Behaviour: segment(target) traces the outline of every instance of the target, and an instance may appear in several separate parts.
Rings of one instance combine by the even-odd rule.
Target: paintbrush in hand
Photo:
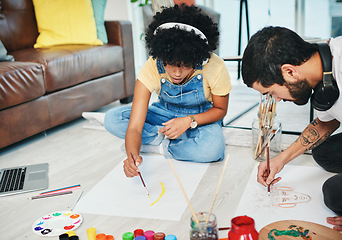
[[[266,149],[267,159],[267,166],[266,175],[266,179],[267,179],[270,173],[270,162],[269,153],[270,149],[269,144]],[[272,184],[268,184],[268,197],[270,194],[270,185]]]
[[[143,186],[145,189],[148,196],[149,197],[150,197],[149,193],[144,181],[140,172],[140,170],[138,173],[143,185]],[[134,162],[135,165],[136,163],[132,153],[130,153],[132,158]]]

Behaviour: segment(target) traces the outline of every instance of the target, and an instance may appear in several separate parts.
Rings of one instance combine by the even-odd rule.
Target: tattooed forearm
[[[330,132],[326,132],[320,139],[309,147],[308,150],[311,150],[317,147],[318,146],[328,138],[331,134]]]
[[[307,127],[302,133],[299,137],[299,139],[302,145],[304,146],[308,146],[317,141],[320,137],[319,132],[314,128]]]

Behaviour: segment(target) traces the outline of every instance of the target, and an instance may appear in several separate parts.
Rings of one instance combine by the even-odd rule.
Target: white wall
[[[129,20],[129,9],[128,9],[130,2],[126,0],[107,0],[107,3],[105,11],[105,19],[108,20]]]
[[[142,13],[141,9],[138,5],[138,3],[131,3],[130,0],[107,0],[107,3],[105,13],[105,20],[129,20],[132,24],[133,39],[134,51],[134,58],[135,62],[136,74],[137,75],[139,70],[142,66],[146,60],[145,47],[141,39],[141,35],[144,31],[143,26]]]
[[[301,3],[304,3],[304,16],[299,12],[297,23],[303,17],[304,19],[304,29],[301,29],[300,23],[297,26],[298,33],[305,37],[311,37],[328,38],[331,34],[331,21],[329,9],[329,1],[324,0],[249,0],[248,3],[250,30],[251,35],[263,27],[269,25],[275,25],[287,27],[296,31],[296,16],[295,7],[297,2],[299,6],[303,6]],[[221,19],[220,56],[230,56],[237,55],[238,43],[239,7],[239,0],[196,0],[197,4],[206,5],[221,13]],[[135,65],[138,72],[141,67],[144,63],[146,59],[145,47],[140,35],[144,32],[141,8],[138,7],[138,3],[131,3],[130,0],[107,0],[105,15],[105,20],[128,20],[132,22]],[[243,22],[242,35],[242,53],[247,43],[246,28],[245,22]],[[230,63],[235,65],[235,61]],[[243,21],[246,19],[244,15]]]

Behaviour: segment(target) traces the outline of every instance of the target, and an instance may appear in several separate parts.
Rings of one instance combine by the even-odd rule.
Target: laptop
[[[0,197],[9,195],[22,193],[32,191],[40,190],[48,188],[48,163],[43,163],[41,164],[37,164],[15,167],[9,168],[5,168],[0,170]]]

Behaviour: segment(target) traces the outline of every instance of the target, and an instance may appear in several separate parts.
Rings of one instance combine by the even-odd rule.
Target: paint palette
[[[32,228],[33,232],[40,236],[59,236],[59,235],[69,231],[72,231],[79,227],[82,223],[83,219],[81,215],[77,213],[70,211],[56,211],[43,216],[35,221],[32,226]]]

